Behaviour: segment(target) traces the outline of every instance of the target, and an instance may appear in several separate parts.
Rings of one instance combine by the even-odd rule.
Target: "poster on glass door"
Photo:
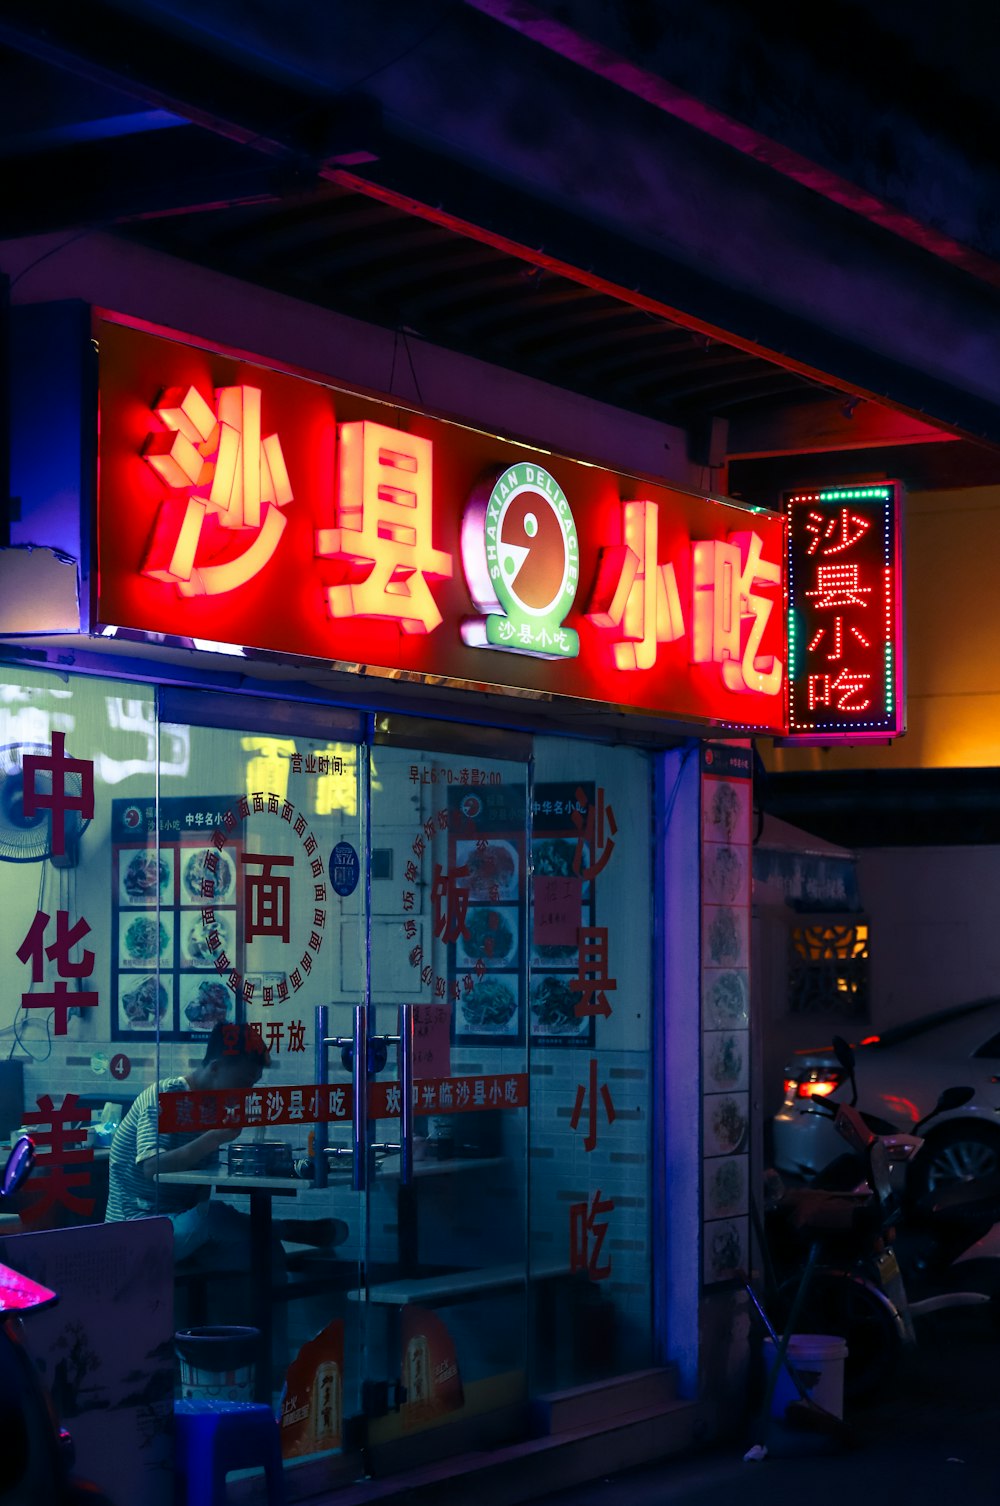
[[[594,1046],[595,1014],[587,1005],[587,997],[592,991],[595,958],[591,953],[595,922],[595,879],[593,875],[593,828],[596,810],[596,794],[593,782],[538,783],[533,790],[531,855],[533,873],[532,884],[529,1015],[531,1040],[542,1046]]]
[[[159,1030],[161,1038],[176,1039],[209,1032],[216,1023],[236,1020],[237,999],[218,970],[220,956],[236,967],[242,944],[237,878],[241,841],[233,840],[222,853],[212,850],[211,835],[237,801],[232,795],[161,799],[158,805],[117,798],[112,803],[112,840],[113,952],[112,957],[113,1039],[125,1039]],[[159,841],[155,827],[159,809]]]
[[[523,786],[485,783],[475,787],[447,789],[447,872],[435,871],[432,892],[435,935],[446,944],[455,1043],[516,1043],[524,1039],[524,1014],[526,853],[525,848],[526,799]]]

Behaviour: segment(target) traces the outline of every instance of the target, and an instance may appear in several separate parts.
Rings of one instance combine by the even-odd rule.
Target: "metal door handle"
[[[359,1026],[356,1008],[352,1036],[328,1036],[329,1008],[325,1005],[316,1006],[315,1082],[321,1091],[329,1085],[329,1067],[328,1048],[335,1047],[341,1050],[343,1059],[349,1054],[350,1062],[345,1059],[344,1064],[353,1073],[352,1144],[351,1148],[330,1147],[328,1125],[322,1113],[318,1115],[313,1131],[314,1187],[328,1187],[328,1157],[334,1159],[348,1152],[352,1157],[352,1186],[357,1190],[365,1185],[366,1161],[359,1154],[359,1098],[361,1119],[360,1131],[362,1146],[367,1132],[367,1096],[358,1091],[357,1062],[361,1060],[367,1086],[367,1048],[363,1049],[360,1059],[357,1052]],[[361,1025],[362,1039],[367,1042],[366,1019]]]
[[[366,1005],[358,1005],[354,1007],[352,1044],[353,1048],[354,1083],[352,1121],[352,1190],[357,1191],[366,1191],[368,1179],[368,1056],[369,1044]]]
[[[409,1185],[413,1176],[413,1129],[414,1123],[413,1076],[414,1005],[400,1005],[398,1028],[398,1060],[400,1091],[400,1185]]]
[[[396,1046],[400,1097],[400,1133],[398,1142],[377,1143],[372,1149],[388,1154],[398,1153],[400,1157],[400,1185],[409,1185],[413,1176],[413,1131],[414,1115],[413,1092],[413,1066],[414,1016],[412,1005],[400,1005],[398,1013],[398,1032],[395,1036],[373,1037],[372,1041]]]
[[[329,1042],[327,1035],[329,1014],[327,1005],[316,1006],[315,1017],[315,1046],[314,1069],[315,1080],[321,1092],[328,1084],[328,1072],[327,1049]],[[328,1130],[325,1118],[320,1113],[314,1126],[314,1186],[323,1188],[328,1185],[327,1151],[328,1141]]]

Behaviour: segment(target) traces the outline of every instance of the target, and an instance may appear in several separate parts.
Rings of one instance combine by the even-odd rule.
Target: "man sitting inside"
[[[189,1187],[156,1182],[157,1173],[193,1170],[215,1159],[221,1146],[238,1138],[240,1128],[164,1133],[159,1130],[159,1095],[174,1092],[226,1091],[243,1093],[254,1086],[271,1060],[258,1031],[249,1026],[216,1024],[208,1038],[203,1061],[187,1074],[150,1083],[135,1100],[113,1136],[109,1159],[109,1193],[105,1221],[110,1222],[162,1214],[170,1218],[174,1231],[174,1253],[176,1261],[197,1255],[199,1271],[251,1269],[250,1216],[209,1196],[209,1186]],[[316,1220],[291,1219],[275,1221],[273,1227],[278,1240],[324,1247],[341,1243],[348,1231],[342,1220],[329,1218]],[[276,1248],[276,1269],[283,1270],[280,1247]]]

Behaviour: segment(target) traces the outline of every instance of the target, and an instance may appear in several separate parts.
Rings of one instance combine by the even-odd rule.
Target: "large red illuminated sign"
[[[600,702],[689,722],[773,732],[785,729],[784,519],[551,456],[454,424],[100,319],[100,450],[96,619],[99,624],[364,666]]]
[[[789,685],[789,732],[825,742],[889,738],[904,731],[899,553],[899,485],[892,482],[790,493],[784,498],[788,521]]]

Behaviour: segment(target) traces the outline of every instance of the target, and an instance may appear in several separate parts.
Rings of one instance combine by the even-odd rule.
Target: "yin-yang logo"
[[[462,523],[462,554],[466,579],[478,610],[486,616],[465,621],[462,637],[467,644],[551,658],[575,657],[579,647],[578,635],[563,624],[574,603],[579,579],[579,544],[574,518],[567,498],[553,476],[543,467],[522,461],[483,480],[470,499]]]

